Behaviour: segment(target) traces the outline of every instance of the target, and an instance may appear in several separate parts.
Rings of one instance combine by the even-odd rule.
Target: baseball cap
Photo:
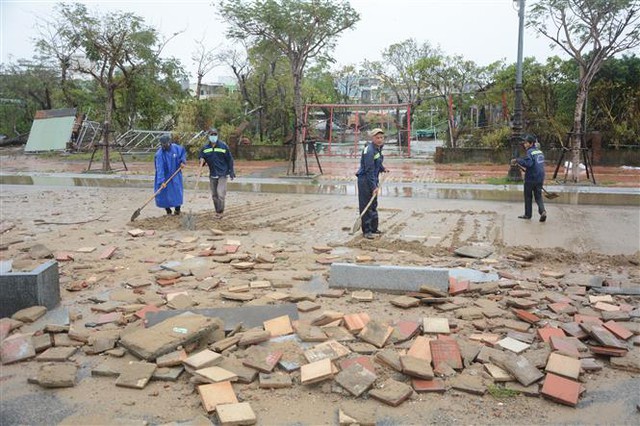
[[[520,138],[522,142],[524,142],[535,143],[537,140],[536,136],[532,134],[525,134],[520,137]]]
[[[373,128],[369,133],[370,136],[372,137],[380,133],[384,134],[384,130],[380,128]]]
[[[208,129],[208,133],[211,134],[216,134],[217,136],[218,132],[217,128],[213,127],[212,127]]]

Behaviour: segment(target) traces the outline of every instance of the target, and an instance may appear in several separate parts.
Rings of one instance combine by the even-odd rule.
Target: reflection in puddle
[[[516,202],[522,202],[522,192],[521,185],[501,185],[437,184],[387,183],[383,188],[383,195],[388,197],[473,200]],[[356,191],[354,182],[342,183],[320,183],[284,178],[280,179],[241,179],[228,183],[229,191],[298,194],[355,195]],[[110,176],[101,177],[81,176],[19,175],[0,175],[0,185],[23,185],[69,187],[150,188],[151,184],[148,177]],[[640,191],[633,189],[586,187],[588,188],[570,188],[564,192],[559,192],[559,197],[553,201],[554,204],[593,205],[640,205]]]

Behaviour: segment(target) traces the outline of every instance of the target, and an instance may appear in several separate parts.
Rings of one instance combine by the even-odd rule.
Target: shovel
[[[555,193],[549,192],[543,187],[542,186],[542,190],[544,193],[545,198],[550,199],[554,199],[559,197],[559,194]],[[525,168],[519,165],[518,166],[522,172],[525,172],[526,170]]]
[[[542,190],[544,193],[545,198],[550,199],[554,199],[559,197],[559,194],[551,192],[549,192],[543,187],[542,186]]]
[[[182,164],[167,180],[163,182],[158,190],[148,199],[145,202],[141,207],[134,211],[130,219],[131,223],[141,214],[141,210],[152,200],[166,187],[166,185],[182,170],[183,166]]]

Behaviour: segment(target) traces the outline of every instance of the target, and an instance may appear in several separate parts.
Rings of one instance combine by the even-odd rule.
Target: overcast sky
[[[380,60],[382,51],[390,45],[411,38],[421,42],[428,41],[435,46],[440,46],[448,55],[458,54],[481,65],[504,59],[509,63],[515,63],[517,54],[518,22],[517,3],[512,0],[350,0],[351,5],[362,17],[354,29],[346,31],[341,35],[334,53],[337,65],[359,64],[364,60]],[[225,28],[211,0],[141,0],[133,1],[99,0],[85,0],[91,11],[108,12],[116,9],[134,13],[144,18],[145,22],[165,35],[181,31],[185,32],[173,39],[165,49],[165,56],[178,57],[194,81],[193,68],[190,57],[195,48],[194,40],[204,39],[207,45],[231,47],[231,43],[224,38]],[[0,0],[0,61],[4,63],[23,58],[31,58],[33,54],[33,39],[38,33],[38,21],[52,16],[55,4],[62,2],[52,0]],[[533,56],[541,61],[556,54],[563,57],[561,50],[552,50],[544,39],[536,37],[534,31],[525,29],[524,46],[524,57]],[[226,68],[215,68],[204,81],[216,81],[216,77],[232,75]]]

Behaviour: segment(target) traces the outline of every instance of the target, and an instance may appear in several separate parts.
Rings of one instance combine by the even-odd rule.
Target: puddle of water
[[[383,196],[392,197],[469,200],[516,202],[522,202],[522,186],[447,184],[425,184],[395,183],[383,185]],[[311,181],[290,180],[286,179],[246,179],[229,182],[229,191],[301,194],[355,195],[356,189],[354,183],[328,183],[318,184]],[[116,177],[112,176],[98,177],[37,175],[0,175],[0,185],[27,185],[65,187],[150,188],[151,182],[146,178]],[[556,204],[589,205],[625,205],[640,206],[640,191],[635,189],[615,188],[600,188],[587,187],[583,188],[570,188],[572,191],[558,192],[559,197],[550,202]]]

